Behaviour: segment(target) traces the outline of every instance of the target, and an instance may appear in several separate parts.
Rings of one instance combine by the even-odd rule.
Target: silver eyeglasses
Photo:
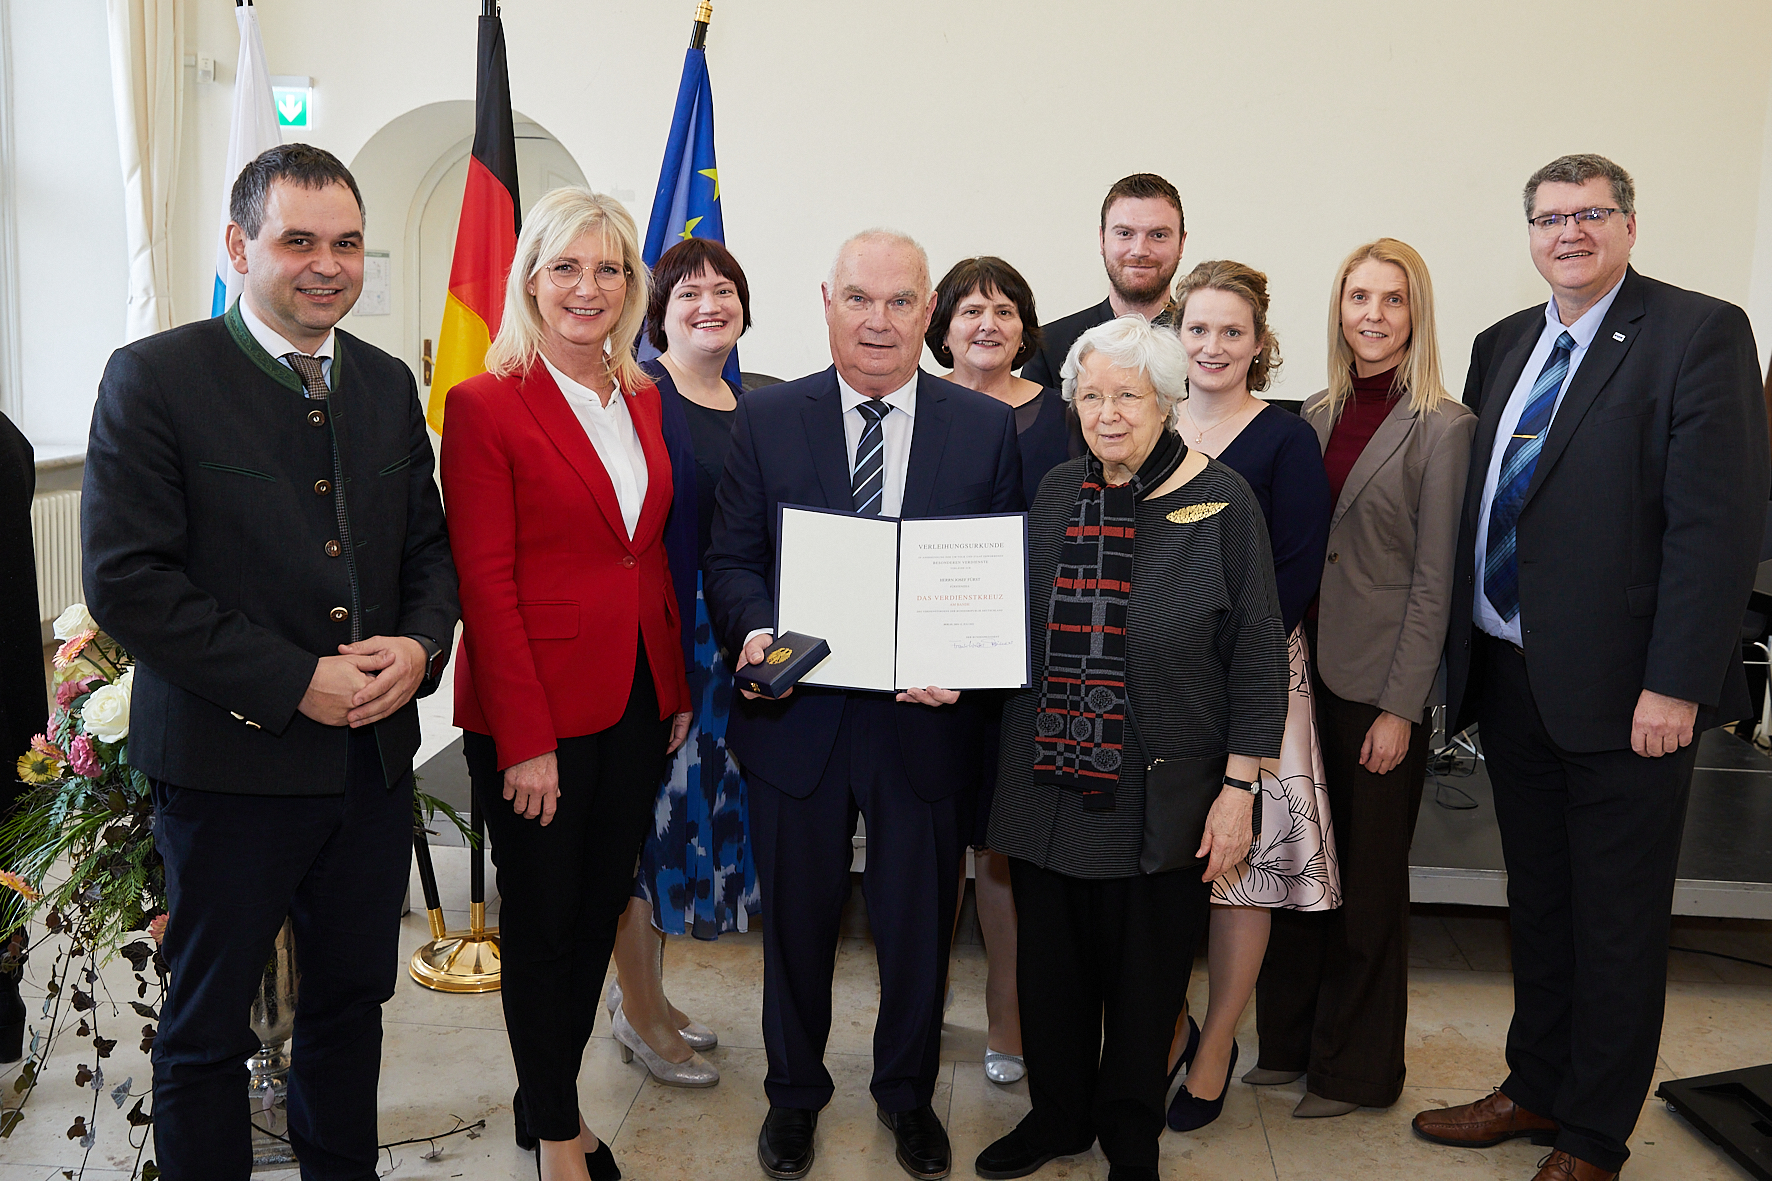
[[[1621,212],[1618,208],[1612,207],[1606,208],[1597,207],[1566,214],[1561,213],[1549,214],[1527,220],[1536,231],[1547,232],[1558,229],[1572,222],[1582,226],[1597,226],[1606,222],[1611,214]]]
[[[1150,396],[1136,391],[1122,391],[1108,396],[1096,391],[1090,391],[1076,396],[1074,400],[1079,409],[1098,413],[1111,399],[1122,411],[1134,409]]]
[[[578,262],[562,259],[552,263],[546,268],[550,279],[556,287],[569,290],[578,286],[585,269]],[[595,286],[604,291],[620,290],[626,283],[628,275],[625,267],[605,262],[597,265],[592,273]]]

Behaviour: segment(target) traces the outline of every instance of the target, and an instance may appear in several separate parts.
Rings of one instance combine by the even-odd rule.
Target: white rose
[[[98,630],[98,625],[83,603],[75,603],[67,608],[53,623],[53,633],[56,639],[66,641],[87,631]]]
[[[120,683],[103,686],[93,691],[81,708],[81,718],[87,733],[95,738],[111,744],[119,743],[128,735],[130,707],[130,686]]]

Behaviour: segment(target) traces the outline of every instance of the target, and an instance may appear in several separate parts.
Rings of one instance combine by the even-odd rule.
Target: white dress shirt
[[[296,347],[271,328],[255,314],[246,298],[243,296],[237,301],[243,322],[259,345],[268,353],[286,367],[294,371],[294,366],[285,359],[287,354],[294,352],[307,352]],[[325,338],[317,349],[310,354],[322,361],[322,377],[330,390],[335,336],[333,330],[328,330]]]
[[[881,516],[895,518],[900,517],[913,434],[918,374],[914,374],[907,385],[877,400],[890,408],[880,421],[883,438]],[[846,442],[846,462],[853,480],[857,449],[866,425],[866,419],[858,407],[869,398],[848,386],[839,373],[838,378],[842,407],[842,417]]]
[[[598,393],[569,378],[542,354],[543,361],[587,435],[614,487],[626,531],[632,539],[648,488],[648,470],[645,456],[627,405],[627,397],[618,388],[605,407]]]
[[[913,432],[919,370],[906,385],[878,400],[890,408],[880,421],[882,436],[882,475],[881,516],[897,518],[901,513]],[[866,426],[866,419],[858,407],[869,398],[853,389],[839,374],[837,378],[840,392],[846,448],[846,466],[853,480],[857,449]],[[771,634],[771,629],[763,628],[747,633],[746,643],[758,635]]]
[[[1552,408],[1552,421],[1622,284],[1622,279],[1572,325],[1562,325],[1554,298],[1545,305],[1545,325],[1501,414],[1485,479],[1475,543],[1477,593],[1474,600],[1474,622],[1479,630],[1523,648],[1522,633],[1525,603],[1512,621],[1504,621],[1488,600],[1483,588],[1489,518],[1508,441],[1514,432],[1530,398],[1530,393],[1562,332],[1567,331],[1575,342],[1569,361],[1569,368]]]

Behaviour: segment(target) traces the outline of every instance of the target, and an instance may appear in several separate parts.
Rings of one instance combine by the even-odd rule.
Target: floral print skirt
[[[1308,910],[1331,910],[1341,905],[1341,890],[1326,778],[1314,717],[1308,649],[1301,626],[1293,631],[1289,641],[1290,680],[1288,709],[1280,757],[1261,761],[1261,821],[1250,859],[1213,883],[1211,901],[1215,904]]]

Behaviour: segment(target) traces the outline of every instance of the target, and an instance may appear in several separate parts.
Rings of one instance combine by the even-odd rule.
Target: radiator
[[[33,499],[32,521],[41,621],[53,621],[71,604],[83,601],[80,526],[81,491],[67,490],[39,494]]]

